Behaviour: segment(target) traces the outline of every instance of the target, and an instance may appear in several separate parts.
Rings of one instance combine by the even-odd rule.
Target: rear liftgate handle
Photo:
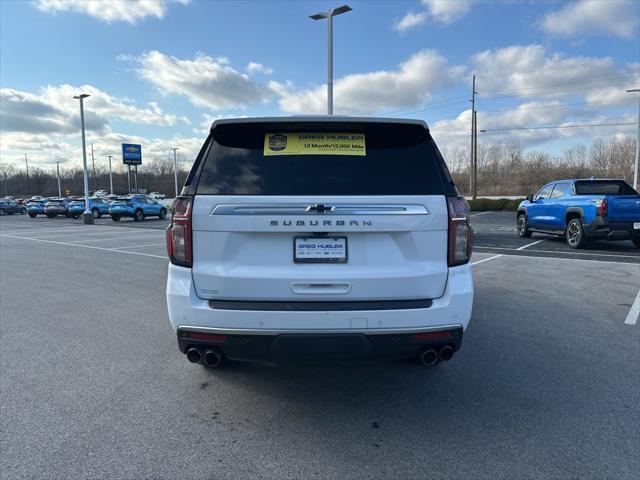
[[[343,295],[348,293],[351,289],[351,283],[291,283],[291,290],[294,294],[303,295]]]

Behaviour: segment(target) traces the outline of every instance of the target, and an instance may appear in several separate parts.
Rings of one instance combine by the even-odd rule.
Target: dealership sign
[[[142,165],[142,160],[141,145],[137,144],[122,144],[122,149],[123,163],[130,165]]]

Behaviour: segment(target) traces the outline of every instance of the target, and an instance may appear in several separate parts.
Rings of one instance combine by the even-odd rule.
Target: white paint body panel
[[[199,195],[195,197],[193,212],[193,277],[195,290],[199,298],[225,300],[300,301],[316,299],[318,290],[300,289],[300,284],[316,285],[323,291],[322,300],[350,301],[379,300],[432,299],[443,296],[447,280],[447,240],[448,218],[445,196],[353,197],[309,197],[207,196]],[[392,206],[421,205],[425,214],[316,214],[282,215],[277,214],[221,215],[212,213],[220,205],[279,205],[293,203],[303,205],[387,205]],[[319,232],[348,237],[348,262],[343,264],[298,264],[293,259],[293,237]]]

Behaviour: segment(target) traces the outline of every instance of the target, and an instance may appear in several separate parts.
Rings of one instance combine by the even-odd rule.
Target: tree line
[[[617,178],[632,182],[635,153],[635,139],[629,135],[605,140],[597,139],[589,146],[581,144],[566,150],[559,155],[536,150],[525,151],[518,142],[490,145],[478,144],[478,196],[513,196],[534,193],[544,184],[555,179],[600,177],[605,178]],[[0,166],[0,195],[10,195],[16,197],[31,195],[53,196],[58,194],[58,183],[55,169],[29,168],[29,179],[25,170],[3,162]],[[165,193],[170,198],[174,192],[174,178],[173,161],[168,159],[156,159],[138,168],[138,188]],[[461,147],[449,148],[444,147],[442,152],[460,192],[469,195],[470,164],[468,148]],[[83,195],[83,174],[81,168],[61,168],[60,175],[63,195]],[[89,169],[89,189],[93,191],[102,189],[110,191],[109,173],[107,168],[101,166]],[[128,178],[125,166],[117,165],[113,174],[114,194],[128,194]],[[178,168],[178,188],[185,182],[188,172],[187,168]]]

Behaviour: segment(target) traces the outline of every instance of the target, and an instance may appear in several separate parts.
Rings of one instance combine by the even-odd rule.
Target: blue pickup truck
[[[533,232],[538,232],[564,235],[570,248],[584,248],[590,239],[623,240],[631,239],[636,247],[640,249],[640,194],[623,180],[588,179],[578,180],[558,180],[545,185],[534,195],[529,195],[519,206],[517,212],[517,232],[520,237],[530,237]]]

